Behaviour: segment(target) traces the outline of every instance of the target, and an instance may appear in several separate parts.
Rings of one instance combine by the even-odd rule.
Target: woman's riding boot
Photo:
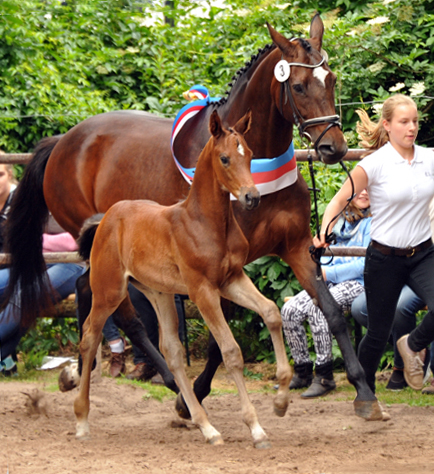
[[[313,365],[312,361],[307,363],[297,364],[294,365],[294,374],[289,387],[290,390],[303,388],[307,388],[311,385],[313,378]]]
[[[315,370],[315,376],[312,383],[308,389],[300,397],[307,398],[316,398],[325,395],[336,388],[336,384],[333,378],[333,363],[332,361],[322,365],[316,365]]]

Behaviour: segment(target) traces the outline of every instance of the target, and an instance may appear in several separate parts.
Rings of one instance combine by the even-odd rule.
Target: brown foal
[[[74,405],[77,422],[77,438],[87,438],[90,432],[88,423],[90,376],[92,364],[106,319],[121,305],[131,305],[126,287],[129,280],[150,299],[157,313],[161,331],[160,343],[161,349],[189,408],[193,422],[200,428],[207,442],[214,444],[223,444],[222,436],[210,423],[203,408],[195,396],[184,369],[183,348],[178,336],[178,321],[173,297],[174,293],[187,294],[197,305],[205,321],[220,347],[225,365],[235,382],[240,395],[243,420],[251,431],[255,448],[270,447],[267,436],[258,421],[255,409],[249,399],[243,377],[243,360],[241,352],[222,313],[220,299],[224,297],[261,315],[269,329],[276,354],[278,379],[280,386],[274,401],[276,415],[284,416],[289,402],[289,385],[291,374],[283,341],[281,317],[277,306],[260,293],[242,270],[248,255],[248,243],[233,214],[229,192],[248,210],[257,207],[261,199],[250,172],[252,153],[245,142],[244,135],[250,127],[251,117],[250,111],[239,120],[232,130],[223,128],[218,113],[213,111],[209,123],[211,137],[200,155],[192,187],[186,201],[168,207],[149,201],[121,201],[112,206],[99,223],[99,217],[86,223],[79,241],[83,258],[90,258],[90,281],[93,294],[92,308],[84,326],[84,333],[80,346],[83,363],[80,390]]]

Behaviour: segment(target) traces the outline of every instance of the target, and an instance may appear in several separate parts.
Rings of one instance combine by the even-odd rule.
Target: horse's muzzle
[[[239,200],[243,207],[247,210],[251,210],[255,208],[259,205],[261,197],[259,192],[256,188],[252,188],[244,189],[242,187]]]

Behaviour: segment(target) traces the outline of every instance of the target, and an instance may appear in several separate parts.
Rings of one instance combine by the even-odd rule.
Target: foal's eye
[[[221,155],[220,158],[221,162],[224,166],[228,166],[230,162],[229,156],[225,155]]]
[[[300,84],[294,84],[293,86],[293,90],[297,93],[304,93],[304,87]]]

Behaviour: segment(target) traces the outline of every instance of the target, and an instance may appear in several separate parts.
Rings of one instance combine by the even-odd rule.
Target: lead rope
[[[350,198],[348,198],[347,203],[343,209],[330,221],[326,228],[325,237],[325,242],[332,245],[336,243],[336,236],[333,231],[329,232],[330,225],[335,222],[336,219],[345,212],[350,203],[355,196],[355,189],[353,180],[344,162],[340,161],[341,166],[346,173],[351,183],[352,191]],[[316,230],[316,236],[320,235],[319,215],[318,211],[317,192],[320,190],[316,188],[314,175],[315,171],[313,167],[313,161],[311,152],[308,146],[308,154],[309,170],[311,178],[314,201],[314,206]],[[326,249],[322,247],[318,248],[313,245],[308,248],[312,259],[315,263],[323,265],[329,265],[333,260],[334,256],[332,250],[329,249],[332,254],[330,260],[325,263],[321,263],[321,258],[324,254]]]

